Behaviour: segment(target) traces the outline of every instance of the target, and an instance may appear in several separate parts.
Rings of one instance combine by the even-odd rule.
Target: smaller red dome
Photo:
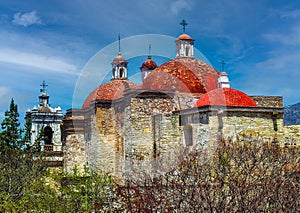
[[[119,53],[114,59],[112,63],[114,64],[127,63],[125,59],[124,59],[120,53]]]
[[[255,107],[257,106],[253,99],[241,91],[229,88],[220,88],[210,91],[202,96],[197,102],[194,107],[199,107],[211,105],[224,106],[236,106],[251,107]]]
[[[227,73],[223,71],[224,72],[220,72],[220,76],[227,76],[228,74]]]
[[[194,40],[187,34],[183,34],[179,36],[178,39],[179,40]]]
[[[87,97],[84,102],[82,106],[82,109],[86,109],[90,107],[90,103],[97,100],[100,101],[107,101],[107,100],[111,101],[119,99],[123,97],[123,94],[125,90],[130,89],[139,89],[140,87],[134,83],[127,80],[114,79],[102,85],[101,85],[91,92]]]
[[[157,64],[150,58],[152,57],[148,57],[148,60],[143,63],[140,69],[142,70],[143,69],[153,70],[153,69],[157,68]]]

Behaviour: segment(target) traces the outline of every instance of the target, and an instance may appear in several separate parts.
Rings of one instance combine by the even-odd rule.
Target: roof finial
[[[120,32],[118,35],[118,55],[121,55],[121,49],[120,36]]]
[[[149,50],[148,59],[151,59],[151,44],[149,44]]]
[[[48,86],[45,82],[45,81],[44,79],[41,85],[39,86],[43,87],[39,90],[41,91],[39,92],[46,93],[46,87]]]
[[[183,19],[181,23],[179,24],[183,26],[183,33],[185,33],[185,29],[188,24],[184,19]]]
[[[220,63],[221,63],[222,67],[222,72],[224,72],[224,68],[226,63],[225,62],[223,59]]]

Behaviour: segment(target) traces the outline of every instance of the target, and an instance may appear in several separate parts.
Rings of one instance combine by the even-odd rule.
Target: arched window
[[[50,126],[46,126],[44,129],[44,141],[46,145],[48,145],[52,144],[53,132],[51,127]]]
[[[120,78],[124,78],[124,68],[121,67],[119,70],[120,71],[119,76]]]
[[[189,125],[185,125],[183,130],[184,132],[184,142],[187,147],[190,146],[194,145],[193,144],[193,130],[192,126],[188,124]]]
[[[186,49],[186,56],[190,56],[189,52],[190,50],[190,48],[187,44]]]

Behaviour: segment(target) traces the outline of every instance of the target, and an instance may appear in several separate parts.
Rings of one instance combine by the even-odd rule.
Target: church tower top
[[[111,64],[112,66],[112,79],[127,79],[127,66],[128,62],[122,57],[121,50],[121,46],[120,35],[118,35],[118,55],[116,56]]]
[[[39,106],[42,107],[49,107],[49,97],[46,92],[46,87],[48,87],[48,86],[45,82],[45,81],[44,79],[41,85],[40,84],[41,88],[40,90],[41,94],[39,96]]]
[[[185,20],[181,20],[183,21],[179,24],[183,26],[183,34],[180,35],[176,41],[176,57],[194,57],[194,40],[184,31],[186,31],[186,27],[188,24]]]

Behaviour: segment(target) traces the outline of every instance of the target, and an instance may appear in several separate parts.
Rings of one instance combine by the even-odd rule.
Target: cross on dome
[[[223,60],[220,62],[222,67],[222,72],[224,72],[225,64],[226,64],[224,60]]]
[[[183,26],[183,33],[185,33],[185,29],[188,24],[184,19],[183,19],[181,23],[179,24]]]

